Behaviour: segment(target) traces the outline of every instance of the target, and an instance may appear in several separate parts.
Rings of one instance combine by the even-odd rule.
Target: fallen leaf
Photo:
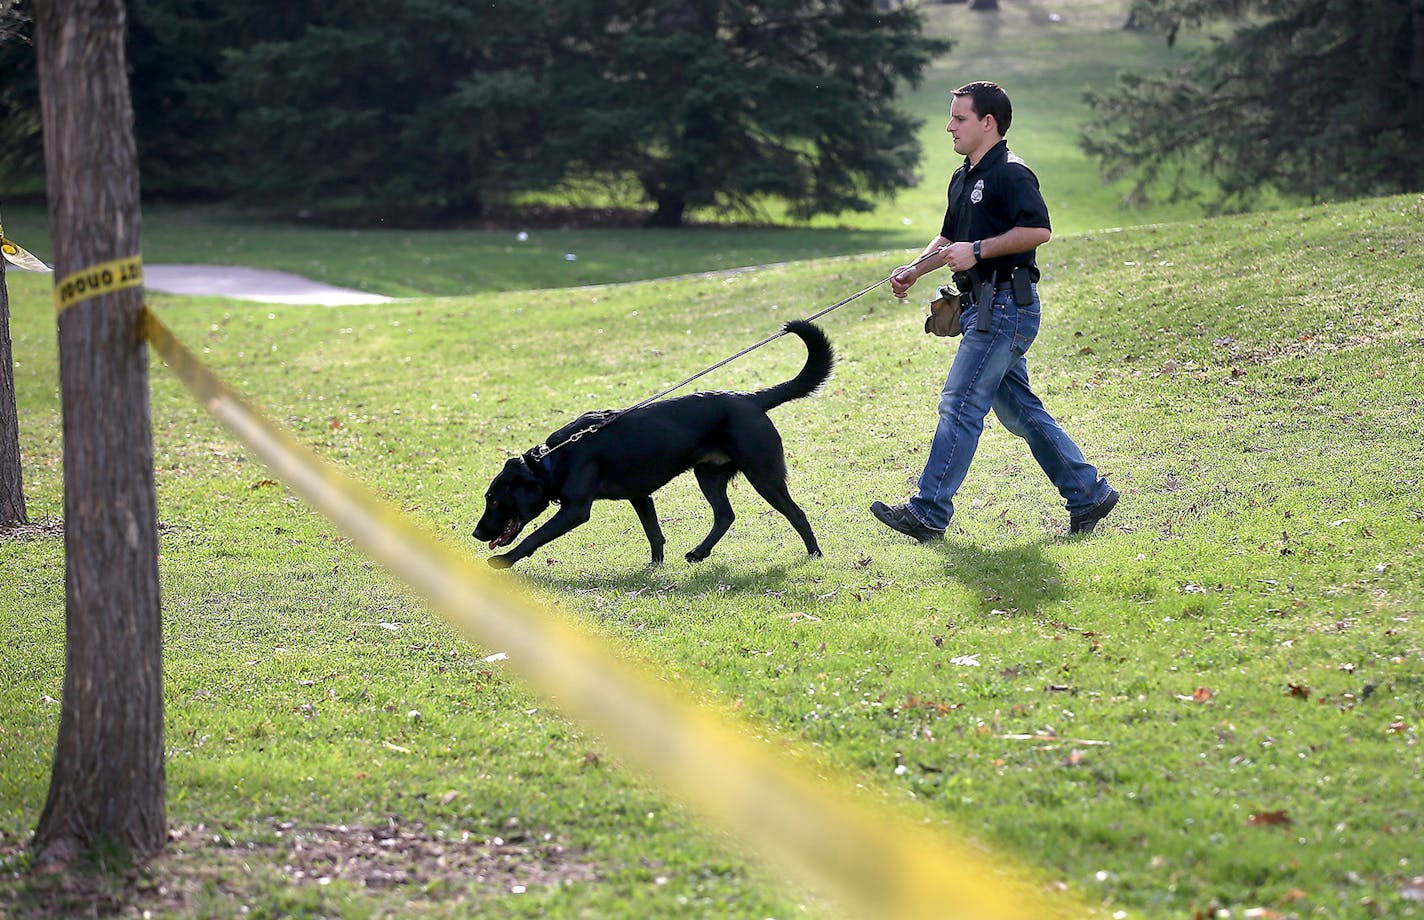
[[[1269,908],[1261,907],[1249,908],[1243,912],[1243,917],[1248,918],[1254,918],[1254,920],[1283,920],[1285,915],[1279,913]]]
[[[960,709],[963,705],[962,703],[948,704],[920,698],[910,694],[906,699],[905,706],[908,708],[924,708],[941,714]]]
[[[333,430],[337,430],[343,427],[343,424],[338,417],[332,417],[329,421],[329,427]]]
[[[1290,697],[1304,700],[1309,698],[1311,693],[1310,689],[1307,685],[1289,684],[1287,694]]]
[[[1085,752],[1077,749],[1072,749],[1063,762],[1064,766],[1072,767],[1080,765],[1083,761],[1085,757]]]
[[[440,805],[448,805],[459,797],[460,793],[454,789],[443,794],[440,799]]]
[[[958,656],[951,659],[949,663],[964,666],[980,667],[980,663],[978,659],[978,654]]]
[[[1284,810],[1252,813],[1248,817],[1247,822],[1248,826],[1264,827],[1269,826],[1289,827],[1293,825],[1293,821]]]
[[[1203,687],[1199,687],[1192,693],[1192,700],[1199,703],[1204,703],[1210,701],[1214,695],[1214,691],[1209,688]]]
[[[277,482],[271,479],[262,479],[251,484],[250,489],[255,489],[267,487],[276,486]]]

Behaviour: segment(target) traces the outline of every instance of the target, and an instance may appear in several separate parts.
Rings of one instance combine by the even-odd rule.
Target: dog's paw
[[[514,564],[514,560],[507,555],[498,555],[489,558],[487,561],[490,566],[496,569],[505,569],[509,568]]]
[[[819,548],[808,552],[808,557],[818,559],[823,557],[823,553],[822,553]]]
[[[710,553],[706,552],[699,552],[694,550],[686,553],[684,558],[691,563],[695,563],[703,561],[707,559]]]

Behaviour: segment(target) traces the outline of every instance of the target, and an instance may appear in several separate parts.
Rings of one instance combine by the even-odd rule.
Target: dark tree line
[[[1127,74],[1112,90],[1088,95],[1096,117],[1082,135],[1085,148],[1100,159],[1108,177],[1134,176],[1138,195],[1155,186],[1184,195],[1204,170],[1217,186],[1219,206],[1248,206],[1264,187],[1317,198],[1347,198],[1424,189],[1424,0],[1134,0],[1132,24],[1161,29],[1170,43],[1184,30],[1222,23],[1231,25],[1230,33],[1201,51],[1176,71],[1149,75]]]
[[[871,198],[910,184],[919,153],[911,119],[896,107],[896,98],[948,45],[925,38],[915,8],[876,10],[873,0],[499,0],[491,4],[422,0],[403,3],[260,0],[237,4],[198,0],[134,0],[129,5],[129,58],[141,166],[148,195],[205,196],[293,206],[397,206],[478,215],[491,203],[581,179],[636,191],[659,225],[678,225],[689,207],[709,206],[735,212],[766,196],[785,200],[799,216],[868,208]],[[32,49],[12,40],[0,47],[0,68],[17,78],[0,83],[0,168],[39,168]]]

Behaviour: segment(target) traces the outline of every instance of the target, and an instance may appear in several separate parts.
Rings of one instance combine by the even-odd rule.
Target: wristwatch
[[[972,249],[974,257],[977,261],[983,260],[981,251],[982,241],[974,241]]]

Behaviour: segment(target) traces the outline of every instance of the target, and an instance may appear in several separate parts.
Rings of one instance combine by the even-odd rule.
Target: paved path
[[[146,288],[170,294],[216,296],[271,303],[325,305],[372,304],[390,302],[393,298],[316,282],[292,273],[241,267],[211,265],[152,264],[144,266],[144,283]]]

